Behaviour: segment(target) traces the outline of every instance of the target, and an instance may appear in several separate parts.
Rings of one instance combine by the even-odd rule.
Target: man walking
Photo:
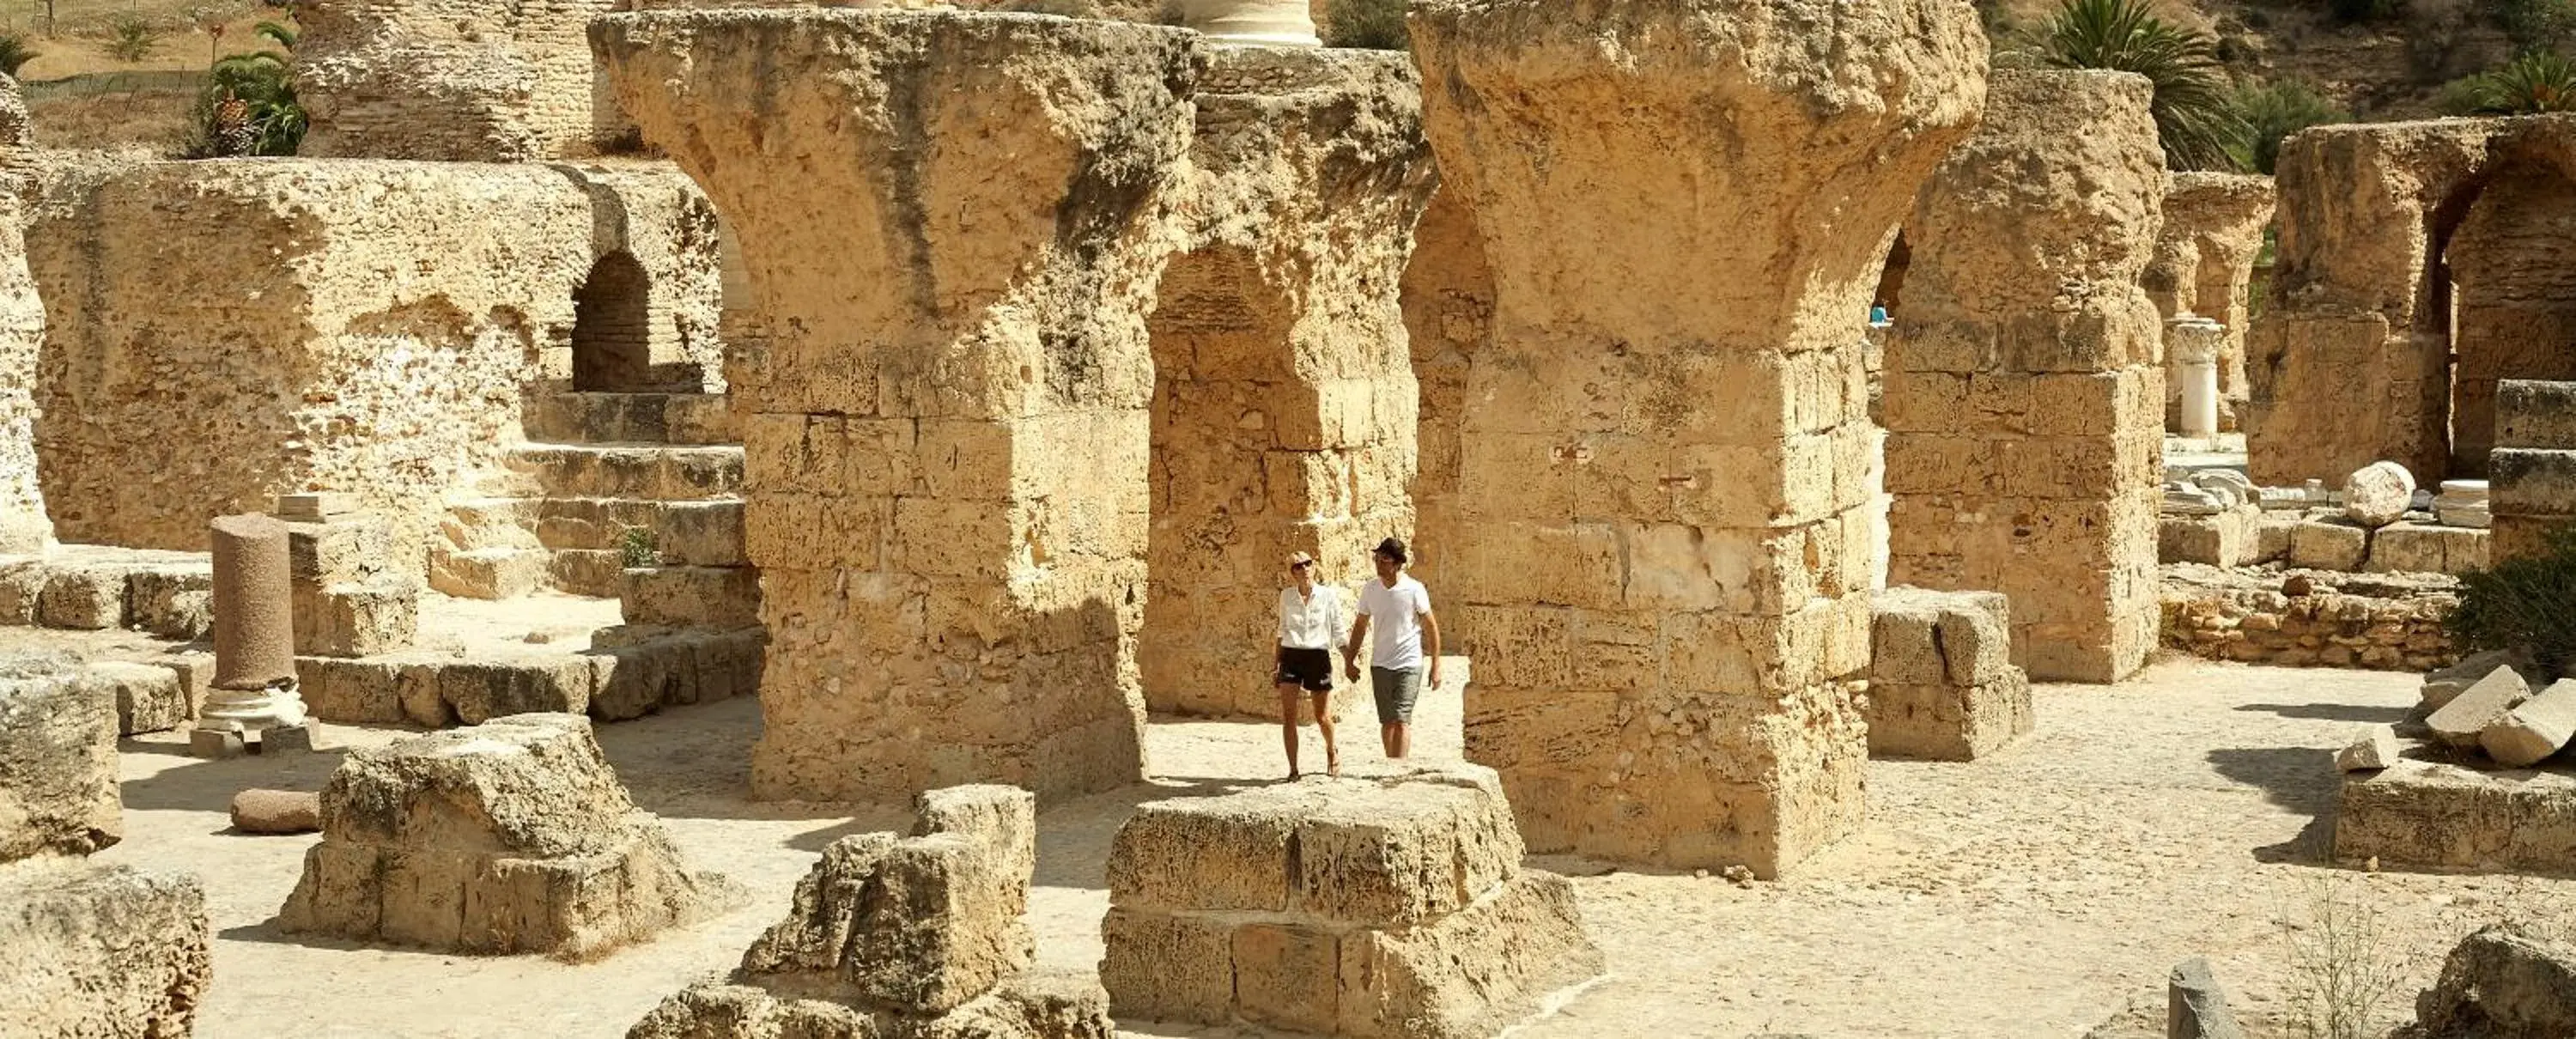
[[[1357,681],[1362,644],[1375,630],[1369,658],[1371,686],[1380,722],[1384,752],[1389,759],[1403,759],[1410,754],[1409,718],[1422,687],[1426,660],[1430,685],[1436,688],[1440,681],[1440,636],[1426,588],[1402,571],[1408,559],[1405,544],[1389,536],[1371,554],[1377,577],[1363,585],[1358,600],[1358,613],[1345,654],[1347,678]]]

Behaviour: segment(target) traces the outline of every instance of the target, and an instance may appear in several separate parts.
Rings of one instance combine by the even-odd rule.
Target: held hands
[[[1360,676],[1360,669],[1355,657],[1348,657],[1345,661],[1344,671],[1347,680],[1356,682]]]

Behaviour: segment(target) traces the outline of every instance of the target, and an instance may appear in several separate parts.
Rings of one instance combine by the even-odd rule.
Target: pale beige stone
[[[1416,387],[1398,293],[1413,225],[1435,182],[1430,154],[1419,127],[1419,91],[1411,64],[1394,52],[1229,47],[1214,49],[1197,91],[1186,249],[1165,271],[1150,322],[1154,368],[1148,592],[1137,654],[1146,702],[1153,711],[1276,719],[1279,708],[1268,676],[1274,659],[1278,596],[1290,552],[1303,550],[1319,561],[1317,578],[1333,595],[1369,576],[1366,553],[1383,537],[1411,535]],[[1341,683],[1344,703],[1358,699],[1357,683]]]
[[[1125,785],[1141,776],[1142,703],[1132,649],[1144,596],[1152,376],[1146,320],[1163,267],[1186,237],[1164,211],[1181,184],[1193,113],[1187,95],[1201,62],[1196,34],[1161,27],[951,12],[732,11],[615,15],[598,21],[599,53],[624,109],[708,189],[738,237],[752,301],[732,385],[746,446],[745,533],[771,633],[754,788],[766,797],[866,798],[969,781],[1014,782],[1046,796]]]
[[[2479,746],[2482,733],[2531,696],[2530,685],[2512,668],[2498,668],[2428,716],[2426,723],[2435,738],[2453,747],[2472,748]]]
[[[2342,487],[2346,517],[2368,528],[2383,527],[2402,518],[2410,506],[2417,484],[2415,477],[2403,466],[2395,462],[2381,461],[2358,469],[2347,477]]]
[[[2480,732],[2479,744],[2496,762],[2516,769],[2534,766],[2558,753],[2576,738],[2576,680],[2561,680],[2510,709]]]
[[[1885,403],[1891,582],[1935,588],[2000,590],[2013,604],[2016,656],[2033,678],[2115,683],[2141,667],[2159,625],[2156,576],[2162,434],[2157,315],[2136,280],[2154,245],[2165,182],[2144,80],[2121,73],[1997,72],[1980,129],[1926,183],[1906,232],[1911,253],[1902,306],[1887,344]]]
[[[123,835],[116,749],[118,729],[115,697],[112,690],[81,681],[78,665],[63,657],[19,656],[0,662],[0,863],[46,853],[84,855],[117,843]]]
[[[499,475],[527,388],[569,376],[588,332],[574,300],[602,258],[619,258],[646,273],[634,305],[646,320],[653,360],[713,369],[717,359],[714,209],[686,178],[664,164],[508,166],[359,161],[153,162],[52,184],[27,231],[29,262],[48,306],[37,454],[55,519],[67,540],[202,551],[208,516],[268,508],[276,495],[326,488],[347,492],[393,524],[390,563],[417,578],[449,495]]]
[[[1495,282],[1494,334],[1467,374],[1456,529],[1464,532],[1439,595],[1479,664],[1466,721],[1467,755],[1502,772],[1531,848],[1675,865],[1743,864],[1772,875],[1857,826],[1866,735],[1846,679],[1866,668],[1869,428],[1860,332],[1883,247],[1925,174],[1965,133],[1979,106],[1986,50],[1962,10],[1865,3],[1825,7],[1802,0],[1698,0],[1660,5],[1566,5],[1538,0],[1449,1],[1415,7],[1409,23],[1425,90],[1425,122],[1444,180],[1477,222]],[[1675,183],[1693,184],[1690,206],[1670,204]]]
[[[2248,335],[2249,400],[2244,413],[2251,476],[2265,486],[2295,485],[2306,479],[2335,480],[2375,460],[2392,459],[2419,473],[2441,473],[2448,463],[2450,308],[2436,303],[2451,291],[2434,273],[2444,269],[2434,244],[2451,231],[2484,175],[2497,119],[2314,127],[2285,141],[2277,167],[2278,241],[2268,304]]]
[[[2382,724],[2367,727],[2360,732],[2352,743],[2336,753],[2335,764],[2339,771],[2348,772],[2389,768],[2398,762],[2401,751],[2393,726]]]
[[[2151,262],[2141,275],[2141,283],[2165,320],[2188,313],[2214,320],[2224,328],[2217,353],[2222,428],[2234,428],[2248,393],[2244,345],[2250,319],[2250,283],[2275,210],[2275,186],[2270,176],[2193,171],[2170,173],[2162,209],[2164,220]],[[2165,369],[2168,428],[2177,425],[2181,375],[2172,350],[2167,351]]]
[[[657,819],[635,807],[601,755],[586,719],[573,715],[528,713],[349,753],[321,793],[324,840],[307,852],[303,875],[278,916],[282,930],[478,954],[541,952],[569,959],[589,959],[731,906],[740,891],[718,875],[687,873]]]
[[[2576,859],[2576,779],[2553,771],[2500,773],[2457,764],[2406,758],[2383,770],[2346,774],[2334,817],[2334,858],[2356,865],[2375,859],[2384,867],[2448,871],[2565,873]]]
[[[210,931],[203,888],[194,875],[86,863],[73,858],[46,857],[0,865],[0,984],[0,1036],[162,1039],[187,1036],[210,983]]]
[[[1414,247],[1401,282],[1402,306],[1420,394],[1416,423],[1417,468],[1410,495],[1415,511],[1415,538],[1409,542],[1411,572],[1428,586],[1442,587],[1465,534],[1456,521],[1462,457],[1461,436],[1470,361],[1491,340],[1494,309],[1494,281],[1476,225],[1456,190],[1436,191],[1414,230]],[[1444,637],[1464,643],[1468,635],[1464,614],[1454,611],[1442,617]]]
[[[1900,586],[1873,595],[1872,659],[1866,712],[1870,753],[1874,756],[1968,761],[1993,753],[2032,730],[2034,719],[2027,674],[2010,662],[2011,616],[2005,596],[1989,592],[1934,592]]]

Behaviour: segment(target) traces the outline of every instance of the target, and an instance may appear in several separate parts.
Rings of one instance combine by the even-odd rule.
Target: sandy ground
[[[2357,723],[2395,719],[2414,696],[2411,676],[2253,668],[2180,661],[2120,688],[2041,687],[2036,736],[1976,765],[1873,762],[1869,827],[1778,884],[1628,872],[1556,857],[1536,864],[1575,874],[1587,922],[1607,952],[1612,976],[1515,1033],[1521,1037],[1742,1036],[1773,1031],[1817,1036],[2072,1037],[2161,998],[2164,972],[2185,956],[2208,955],[2251,1017],[2277,1016],[2290,983],[2288,930],[2323,897],[2370,904],[2388,930],[2387,953],[2412,957],[2397,1014],[2459,935],[2501,915],[2557,912],[2559,926],[2576,921],[2576,881],[2357,873],[2314,864],[2330,831],[2334,783],[2327,757]],[[166,734],[126,745],[127,840],[101,859],[192,869],[206,878],[216,939],[214,984],[196,1033],[205,1039],[281,1036],[616,1036],[670,990],[730,967],[757,933],[783,913],[794,883],[826,843],[850,833],[907,825],[906,811],[746,803],[746,752],[759,727],[755,703],[735,700],[604,727],[600,739],[640,803],[663,816],[691,861],[747,883],[755,900],[728,915],[586,966],[398,951],[280,936],[270,924],[314,838],[227,834],[226,803],[244,786],[320,787],[337,755],[205,762],[185,758]],[[1277,765],[1276,729],[1236,723],[1156,723],[1150,737],[1154,783],[1047,808],[1032,912],[1044,966],[1087,970],[1097,962],[1108,840],[1136,802],[1268,781]],[[1457,755],[1457,697],[1449,690],[1426,697],[1422,756]],[[1350,761],[1374,759],[1374,727],[1364,715],[1342,733]],[[1246,1036],[1247,1030],[1191,1030],[1126,1021],[1134,1036]],[[399,733],[332,727],[325,746],[382,743]]]

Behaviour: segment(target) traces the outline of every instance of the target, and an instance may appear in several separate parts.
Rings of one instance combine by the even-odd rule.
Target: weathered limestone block
[[[1475,218],[1495,280],[1494,334],[1467,374],[1456,528],[1443,613],[1461,619],[1479,667],[1465,725],[1468,756],[1501,772],[1532,848],[1685,866],[1743,864],[1768,877],[1852,830],[1862,816],[1866,736],[1849,680],[1867,667],[1871,448],[1861,330],[1885,244],[1925,174],[1963,135],[1979,108],[1986,50],[1962,10],[1882,2],[1840,5],[1828,19],[1800,0],[1689,0],[1667,4],[1567,5],[1549,0],[1445,0],[1415,7],[1409,22],[1443,184]],[[1673,206],[1672,185],[1693,184],[1691,205]]]
[[[2576,738],[2576,680],[2561,680],[2510,709],[2480,733],[2479,744],[2495,761],[2510,768],[2528,768],[2554,756]]]
[[[580,155],[615,143],[616,110],[595,88],[584,33],[589,18],[619,7],[611,0],[487,7],[436,0],[332,0],[313,5],[299,16],[298,92],[312,119],[302,155],[484,162],[515,162]]]
[[[1926,588],[2001,590],[2013,603],[2016,656],[2036,679],[2116,682],[2136,671],[2155,642],[2158,618],[2156,568],[2163,426],[2155,309],[2135,283],[2156,236],[2165,176],[2142,78],[2094,72],[1998,72],[1990,86],[1986,120],[1925,186],[1907,230],[1912,260],[1886,359],[1887,481],[1895,500],[1890,519],[1890,581]]]
[[[2347,772],[2381,769],[2395,765],[2402,752],[2393,725],[2380,724],[2366,727],[2356,737],[2353,742],[2336,753],[2335,762],[2338,771]]]
[[[2576,779],[2554,771],[2493,772],[2452,764],[2406,758],[2381,771],[2346,773],[2335,818],[2334,853],[2339,862],[2360,863],[2374,858],[2388,868],[2576,875]]]
[[[283,930],[481,954],[542,952],[568,959],[589,959],[703,917],[737,899],[736,888],[717,875],[687,873],[657,819],[636,809],[602,757],[585,718],[571,715],[527,714],[409,739],[384,748],[351,751],[322,791],[323,841],[308,852],[302,877],[279,915]]]
[[[2531,696],[2530,685],[2512,668],[2499,668],[2429,715],[2425,721],[2435,738],[2448,745],[2465,749],[2478,747],[2483,733]]]
[[[187,1036],[210,979],[210,934],[203,889],[195,876],[52,857],[0,864],[0,967],[0,1036],[164,1039]]]
[[[756,941],[744,957],[741,974],[783,987],[832,992],[845,1001],[900,1014],[934,1017],[981,996],[1004,979],[1027,970],[1033,955],[1033,938],[1023,919],[1034,857],[1034,800],[1024,791],[1006,786],[952,788],[924,795],[920,824],[910,839],[880,832],[842,839],[826,849],[823,859],[797,887],[793,911]],[[943,802],[937,811],[928,808],[934,796]]]
[[[2370,535],[2368,556],[2361,568],[2366,572],[2402,572],[2460,574],[2488,568],[2491,532],[2483,529],[2401,522],[2379,528]]]
[[[2288,560],[2292,566],[2311,569],[2345,572],[2361,571],[2369,554],[2371,532],[2363,527],[2339,519],[2299,521],[2291,530]]]
[[[2202,172],[2170,173],[2162,209],[2164,220],[2152,260],[2141,275],[2141,283],[2165,320],[2187,313],[2215,320],[2225,329],[2218,353],[2222,428],[2232,428],[2248,395],[2245,353],[2251,277],[2275,209],[2274,181],[2268,176]],[[2180,397],[2179,373],[2170,350],[2165,365],[2168,426],[2175,425]]]
[[[161,664],[117,661],[97,661],[82,667],[77,677],[86,695],[103,698],[114,705],[119,736],[177,729],[195,717],[204,689],[191,687],[173,667]]]
[[[2417,487],[2417,480],[2404,466],[2394,462],[2380,461],[2360,468],[2347,477],[2342,486],[2345,516],[2362,526],[2375,529],[2397,521],[2407,512]]]
[[[2530,662],[2525,654],[2507,650],[2490,650],[2468,655],[2453,665],[2427,673],[2420,688],[2420,705],[2428,711],[2438,710],[2499,669],[2530,667]]]
[[[1111,909],[1103,924],[1102,980],[1121,1015],[1224,1025],[1238,1019],[1291,1030],[1355,1036],[1454,1037],[1489,1035],[1539,1009],[1546,994],[1597,975],[1602,964],[1562,878],[1520,870],[1522,846],[1498,779],[1489,769],[1459,766],[1147,803],[1120,829],[1110,856]]]
[[[742,628],[759,624],[760,590],[759,571],[749,567],[664,566],[626,569],[623,574],[620,615],[626,623],[678,627]]]
[[[1992,753],[2033,730],[2034,720],[2027,674],[2010,662],[2011,627],[2007,597],[1992,592],[1935,592],[1910,588],[1893,588],[1873,595],[1872,659],[1867,716],[1870,752],[1877,756],[1969,761]]]
[[[2498,564],[2515,559],[2539,557],[2548,553],[2551,531],[2576,523],[2576,383],[2509,379],[2498,384],[2495,412],[2497,446],[2487,455],[2492,521],[2491,561]]]
[[[1142,704],[1132,646],[1145,589],[1152,379],[1146,319],[1166,262],[1184,239],[1166,213],[1191,137],[1190,89],[1202,63],[1196,34],[1156,26],[973,13],[805,10],[621,13],[594,22],[594,41],[623,108],[710,191],[736,234],[752,300],[731,374],[746,447],[746,555],[762,570],[763,614],[771,635],[753,783],[760,797],[878,798],[963,782],[1010,782],[1045,796],[1120,786],[1141,776]]]
[[[1319,583],[1335,590],[1364,578],[1367,550],[1388,534],[1410,537],[1417,392],[1398,295],[1414,225],[1436,178],[1419,123],[1419,89],[1410,63],[1399,52],[1228,47],[1213,50],[1198,91],[1190,191],[1182,205],[1190,246],[1166,271],[1149,325],[1154,357],[1152,520],[1144,624],[1137,653],[1148,708],[1201,715],[1277,717],[1277,697],[1258,677],[1271,662],[1282,568],[1291,551],[1307,551],[1320,562]]]
[[[2269,304],[2248,337],[2248,399],[2244,414],[2252,478],[2266,486],[2295,485],[2306,479],[2334,480],[2374,461],[2390,458],[2421,474],[2443,473],[2447,464],[2451,308],[2438,303],[2450,293],[2434,243],[2446,236],[2484,173],[2496,120],[2441,121],[2320,127],[2285,142],[2277,165],[2278,237]]]
[[[2158,556],[2161,563],[2189,562],[2225,568],[2259,562],[2262,514],[2258,507],[2245,505],[2204,516],[2166,515],[2160,516],[2158,531]]]
[[[0,662],[0,863],[44,853],[85,855],[117,843],[123,836],[116,750],[118,731],[115,699],[104,690],[82,681],[77,665],[65,658],[20,655]]]
[[[267,509],[277,494],[338,487],[394,524],[388,561],[417,578],[450,494],[497,473],[530,383],[570,377],[575,349],[621,319],[585,318],[576,300],[601,263],[638,269],[620,314],[645,328],[653,359],[716,366],[715,211],[682,174],[661,163],[594,167],[347,161],[277,160],[239,163],[151,162],[54,190],[27,229],[28,260],[46,300],[47,327],[36,441],[50,509],[67,540],[201,551],[207,516]]]
[[[763,1039],[816,1036],[920,1036],[926,1039],[1107,1039],[1111,1030],[1106,997],[1096,980],[1032,975],[1033,938],[1023,919],[1036,860],[1035,800],[1027,791],[1001,786],[966,786],[930,791],[916,799],[916,827],[909,838],[881,832],[845,838],[826,848],[821,862],[798,884],[790,914],[756,941],[726,984],[699,984],[668,998],[629,1032],[630,1039]]]
[[[2576,1034],[2576,944],[2519,932],[2509,925],[2497,924],[2472,933],[2451,951],[2435,984],[2416,998],[2416,1024],[2395,1034],[2396,1039],[2541,1039]]]

